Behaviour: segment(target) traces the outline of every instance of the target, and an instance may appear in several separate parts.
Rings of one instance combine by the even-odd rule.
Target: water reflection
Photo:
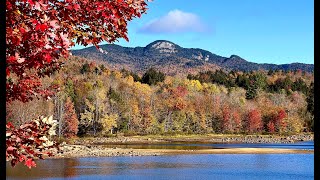
[[[30,170],[23,166],[18,166],[15,168],[7,167],[7,179],[44,179],[51,180],[73,179],[92,179],[96,180],[101,179],[190,179],[289,179],[314,179],[313,171],[314,167],[313,154],[224,154],[216,155],[212,154],[210,155],[189,155],[165,156],[125,157],[110,157],[88,158],[62,159],[37,161],[38,167]]]
[[[69,160],[71,159],[66,159],[64,165],[65,166],[64,169],[65,169],[64,172],[64,177],[72,177],[76,176],[77,172],[76,171],[76,167],[79,166],[79,163],[77,159]]]
[[[77,170],[77,166],[79,166],[79,162],[78,159],[46,159],[48,160],[43,160],[37,161],[37,167],[30,170],[25,166],[21,164],[18,164],[15,168],[11,168],[8,162],[7,164],[6,173],[8,177],[14,176],[16,180],[16,178],[20,178],[22,179],[26,177],[32,177],[32,179],[42,178],[48,176],[46,175],[50,175],[50,177],[73,177],[77,175],[78,174]]]
[[[150,144],[133,144],[128,143],[116,144],[117,143],[110,144],[112,143],[106,144],[100,144],[107,148],[122,148],[143,149],[168,149],[187,150],[208,149],[214,149],[235,148],[275,148],[296,149],[314,149],[314,143],[313,141],[310,141],[306,142],[300,142],[292,144],[272,144],[254,143],[250,144],[246,143],[227,143],[221,144],[215,143],[193,142],[174,142],[166,143],[166,142]]]
[[[207,145],[207,146],[204,144],[186,144],[172,143],[168,144],[162,143],[158,143],[160,144],[113,144],[103,145],[104,147],[109,148],[123,148],[142,149],[168,149],[185,150],[189,150],[206,149],[211,149],[214,147]]]

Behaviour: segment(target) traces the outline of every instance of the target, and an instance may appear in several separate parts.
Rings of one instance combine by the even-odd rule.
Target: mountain
[[[229,70],[237,70],[248,71],[261,69],[268,70],[270,69],[275,70],[277,69],[282,70],[295,70],[300,69],[304,71],[311,72],[315,69],[313,64],[296,63],[279,65],[273,64],[261,64],[250,62],[236,55],[232,55],[229,57],[223,57],[202,49],[194,48],[184,48],[172,42],[164,40],[158,40],[149,44],[145,47],[137,47],[133,48],[127,47],[123,47],[118,45],[112,44],[101,45],[102,52],[94,47],[85,48],[80,50],[72,50],[73,55],[95,60],[101,60],[105,61],[110,65],[114,67],[124,67],[124,68],[139,72],[143,72],[150,67],[156,68],[170,75],[191,73],[199,71],[213,70],[221,68]]]

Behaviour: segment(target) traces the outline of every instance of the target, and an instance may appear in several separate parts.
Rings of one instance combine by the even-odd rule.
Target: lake
[[[211,155],[202,154],[200,155],[179,155],[157,156],[129,157],[108,157],[60,159],[48,159],[37,162],[37,167],[30,170],[27,167],[20,165],[14,168],[7,166],[7,180],[20,179],[43,179],[50,180],[73,179],[78,179],[82,180],[89,179],[97,180],[102,179],[230,179],[234,180],[241,179],[281,179],[285,180],[300,179],[314,179],[314,154],[209,154]],[[304,143],[286,144],[289,148],[297,147],[300,149],[313,149],[313,142],[302,142]],[[233,144],[233,146],[250,147],[255,145],[249,144]],[[271,147],[269,145],[263,146],[261,143],[260,146],[267,147]],[[278,145],[280,149],[284,144]],[[224,144],[227,146],[232,146],[231,144]]]
[[[210,149],[234,148],[273,148],[294,149],[305,149],[309,150],[314,149],[314,142],[312,141],[304,141],[293,143],[287,143],[289,144],[281,143],[283,144],[277,143],[219,143],[197,142],[180,142],[178,141],[173,143],[171,142],[163,142],[147,144],[127,143],[123,143],[119,144],[115,143],[111,143],[104,145],[103,146],[107,148],[123,148],[144,149],[178,149],[183,150]]]

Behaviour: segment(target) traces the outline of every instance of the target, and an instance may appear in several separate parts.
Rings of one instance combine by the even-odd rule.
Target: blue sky
[[[314,64],[314,4],[313,0],[155,0],[148,3],[148,12],[139,19],[135,19],[129,23],[128,27],[129,31],[129,43],[121,39],[116,44],[128,47],[144,46],[156,40],[169,40],[183,47],[192,48],[201,48],[222,56],[228,57],[235,54],[251,62],[280,64],[298,62]],[[80,46],[76,46],[74,49],[83,48]]]

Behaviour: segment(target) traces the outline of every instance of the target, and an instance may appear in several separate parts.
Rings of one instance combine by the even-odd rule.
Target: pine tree
[[[257,94],[257,87],[254,81],[251,81],[247,91],[246,92],[245,97],[246,95],[246,99],[252,99],[256,98]]]
[[[141,80],[141,82],[146,84],[153,85],[158,84],[156,83],[164,81],[165,77],[165,73],[164,75],[163,73],[159,71],[157,72],[155,69],[151,68],[143,75],[143,76]]]

